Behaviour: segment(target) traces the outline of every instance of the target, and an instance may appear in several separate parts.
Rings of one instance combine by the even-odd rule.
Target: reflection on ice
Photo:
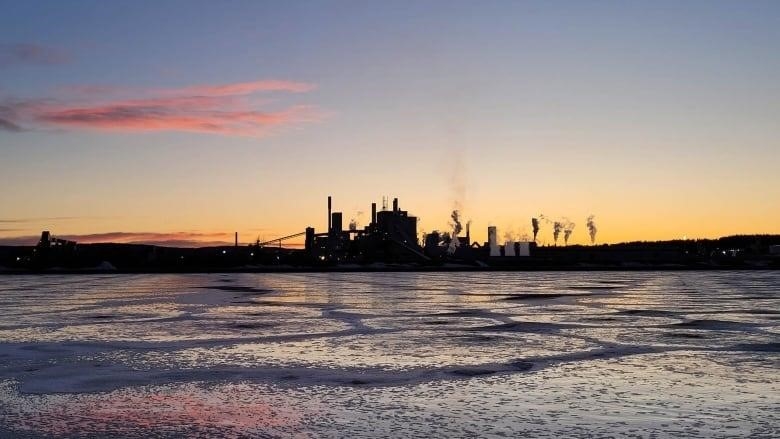
[[[250,435],[266,435],[270,433],[288,436],[299,431],[301,413],[271,394],[259,400],[250,386],[243,384],[231,384],[215,386],[205,386],[199,383],[173,386],[127,388],[97,395],[87,394],[64,397],[60,395],[28,397],[16,395],[8,383],[0,388],[7,395],[11,395],[5,402],[13,403],[2,412],[3,419],[8,420],[17,432],[36,432],[50,437],[78,435],[86,431],[100,437],[142,437],[191,435],[227,438],[238,438]]]
[[[643,273],[374,273],[7,277],[0,290],[0,436],[150,437],[209,436],[229,437],[326,436],[518,436],[668,435],[673,436],[770,435],[778,426],[780,362],[779,275],[771,272]]]

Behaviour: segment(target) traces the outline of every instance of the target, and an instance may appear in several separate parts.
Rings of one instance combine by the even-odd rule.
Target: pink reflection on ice
[[[275,433],[293,437],[306,437],[300,430],[301,412],[281,401],[266,398],[255,389],[245,384],[231,384],[205,388],[188,384],[174,387],[136,388],[122,389],[107,394],[58,396],[46,397],[15,413],[18,418],[16,424],[20,429],[51,435],[66,435],[77,433],[136,435],[143,436],[143,432],[208,432],[210,436],[236,438],[259,433]]]

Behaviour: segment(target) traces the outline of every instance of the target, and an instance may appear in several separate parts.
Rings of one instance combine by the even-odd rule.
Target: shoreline
[[[388,272],[392,273],[405,272],[426,273],[449,272],[604,272],[691,271],[775,271],[780,270],[780,266],[708,265],[687,266],[667,265],[658,266],[592,266],[584,267],[580,266],[514,267],[472,267],[468,266],[426,267],[389,266],[381,267],[302,267],[284,266],[224,268],[214,267],[198,269],[183,269],[179,270],[167,269],[117,269],[113,270],[101,269],[57,269],[35,270],[0,269],[0,276],[35,275],[84,275],[107,274],[219,274],[242,273],[367,273]]]

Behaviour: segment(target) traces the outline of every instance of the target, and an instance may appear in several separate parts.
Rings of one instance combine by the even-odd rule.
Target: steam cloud
[[[563,224],[564,232],[564,239],[565,245],[568,245],[568,241],[575,227],[575,223],[572,222],[567,219],[564,219],[564,226]]]
[[[539,219],[537,218],[532,218],[531,221],[532,226],[533,230],[533,238],[534,242],[536,241],[539,230]]]
[[[504,233],[504,238],[505,242],[513,242],[515,241],[514,236],[511,230],[509,230]]]
[[[594,215],[590,215],[587,219],[587,225],[589,232],[591,243],[594,244],[595,242],[596,235],[598,230],[594,221],[595,216]]]
[[[527,232],[527,228],[515,228],[507,227],[507,231],[503,234],[505,242],[529,242],[531,238]]]
[[[361,221],[364,214],[364,212],[362,211],[356,211],[356,216],[351,219],[349,225],[349,230],[353,230],[353,231],[358,229],[362,221]]]
[[[451,239],[447,251],[449,254],[453,254],[457,248],[460,244],[457,236],[461,233],[462,229],[462,225],[459,216],[459,212],[457,209],[452,211],[451,216],[452,222],[451,224],[452,228]]]
[[[563,223],[559,221],[555,221],[553,224],[553,233],[554,241],[556,245],[560,234],[563,229],[564,224]]]

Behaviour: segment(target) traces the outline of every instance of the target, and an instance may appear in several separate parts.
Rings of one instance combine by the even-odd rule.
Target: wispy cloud
[[[296,105],[271,109],[271,103],[261,99],[257,94],[273,92],[303,93],[314,89],[313,84],[280,80],[262,80],[258,81],[225,84],[199,85],[173,89],[149,89],[132,91],[133,98],[118,98],[117,94],[126,89],[101,86],[86,86],[71,88],[73,101],[49,100],[7,102],[0,106],[5,111],[0,113],[8,124],[7,131],[23,130],[23,125],[14,120],[12,116],[26,121],[34,126],[121,132],[141,132],[172,131],[260,137],[282,128],[320,120],[323,114],[311,105]],[[87,97],[87,102],[78,101]]]
[[[75,108],[63,107],[54,107],[46,108],[37,115],[36,120],[52,125],[69,128],[78,128],[125,132],[179,131],[251,136],[262,136],[268,134],[272,129],[303,122],[315,121],[318,116],[311,106],[296,106],[279,111],[240,110],[229,106],[227,102],[223,102],[222,108],[213,108],[214,105],[195,99],[173,99],[168,101],[158,100],[120,102],[101,106]]]
[[[25,236],[0,237],[0,246],[30,246],[34,245],[38,242],[39,236],[28,235]]]
[[[0,44],[0,68],[10,67],[17,65],[52,65],[65,63],[69,60],[69,56],[61,50],[36,44],[26,43],[19,43],[15,44]]]
[[[0,105],[0,131],[21,132],[22,128],[11,120],[17,116],[16,108],[19,107],[19,103],[11,102],[7,102],[9,103]]]
[[[55,235],[57,238],[75,241],[82,244],[99,243],[116,243],[160,245],[186,247],[197,247],[215,245],[229,245],[233,243],[233,234],[225,232],[175,232],[169,233],[147,232],[106,232],[108,233]],[[26,236],[16,236],[0,238],[0,245],[36,245],[41,235],[28,235]]]
[[[14,123],[8,120],[1,118],[0,119],[0,131],[5,131],[18,132],[22,131],[22,128]]]
[[[80,220],[86,217],[72,216],[61,216],[59,217],[48,217],[26,218],[0,218],[0,224],[29,224],[45,222],[56,221]]]
[[[179,89],[161,90],[162,93],[176,95],[213,96],[226,96],[245,95],[260,92],[267,92],[276,91],[300,93],[310,91],[314,89],[314,85],[306,83],[282,80],[260,80],[258,81],[245,82],[217,85],[199,85],[187,87]]]

